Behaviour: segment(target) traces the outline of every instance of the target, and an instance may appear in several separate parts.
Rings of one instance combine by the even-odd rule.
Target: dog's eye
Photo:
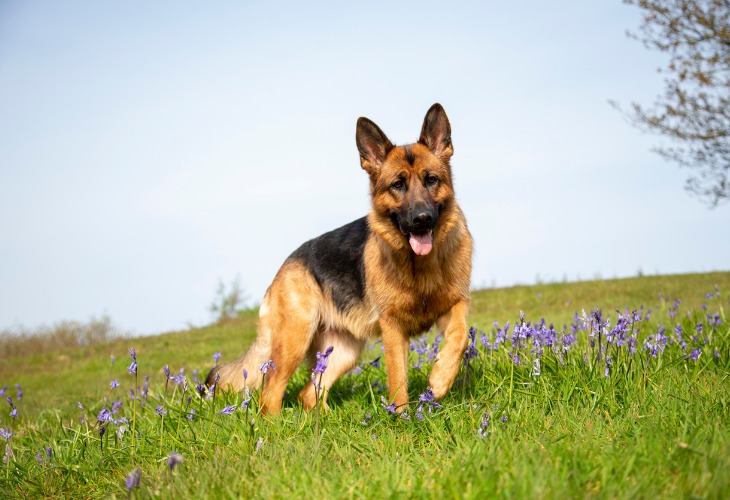
[[[437,177],[432,175],[427,175],[425,181],[427,186],[433,186],[437,184],[438,182],[439,181]]]
[[[404,184],[402,180],[397,180],[391,184],[391,188],[398,191],[402,190],[404,186]]]

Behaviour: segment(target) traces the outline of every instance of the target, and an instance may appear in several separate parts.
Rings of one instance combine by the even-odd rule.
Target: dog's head
[[[434,233],[438,230],[440,218],[453,200],[453,191],[450,165],[449,160],[453,153],[450,124],[442,106],[437,103],[430,108],[425,117],[418,143],[402,146],[394,146],[377,125],[363,116],[357,120],[356,140],[362,167],[369,174],[374,214],[381,224],[393,224],[400,233],[400,246],[407,242],[416,255],[426,255],[431,252],[434,242]]]

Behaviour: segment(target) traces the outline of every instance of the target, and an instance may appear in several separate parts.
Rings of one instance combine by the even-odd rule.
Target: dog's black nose
[[[431,211],[424,210],[416,213],[413,218],[413,224],[416,229],[430,229],[432,225],[433,221],[433,215]]]

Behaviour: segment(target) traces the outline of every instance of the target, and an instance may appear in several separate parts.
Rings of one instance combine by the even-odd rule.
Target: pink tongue
[[[418,255],[427,255],[432,249],[433,240],[432,239],[432,235],[430,232],[422,235],[412,234],[411,232],[409,242],[413,251]]]

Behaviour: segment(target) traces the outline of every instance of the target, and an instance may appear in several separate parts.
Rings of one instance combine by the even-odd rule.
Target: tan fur
[[[357,135],[363,168],[370,174],[372,209],[367,218],[370,232],[364,248],[365,294],[364,299],[344,312],[338,309],[304,264],[290,258],[278,272],[261,306],[257,338],[251,348],[237,361],[214,369],[220,376],[219,386],[241,391],[246,386],[257,390],[263,384],[259,365],[271,359],[277,368],[267,374],[263,391],[263,411],[273,414],[279,413],[287,382],[297,367],[306,359],[313,364],[316,353],[334,345],[322,383],[326,403],[327,391],[338,378],[356,365],[366,341],[382,335],[391,400],[402,410],[408,399],[407,368],[409,337],[419,334],[436,323],[444,335],[445,342],[429,378],[430,387],[439,400],[445,395],[457,376],[468,340],[466,318],[469,301],[472,243],[465,219],[454,197],[449,159],[453,152],[448,121],[440,106],[434,105],[427,116],[419,143],[394,148],[383,134],[382,141],[369,142]],[[419,203],[425,198],[441,206],[438,223],[433,232],[433,250],[426,255],[414,255],[407,238],[392,222],[391,215],[395,210]],[[306,408],[312,408],[316,402],[314,387],[310,381],[298,396]],[[428,172],[433,172],[440,180],[437,186],[428,189],[421,181]],[[404,193],[393,192],[392,182],[400,177],[406,180],[409,189]],[[436,115],[441,119],[435,127],[427,127],[429,115],[438,106]],[[245,367],[249,378],[244,381],[242,374]]]

